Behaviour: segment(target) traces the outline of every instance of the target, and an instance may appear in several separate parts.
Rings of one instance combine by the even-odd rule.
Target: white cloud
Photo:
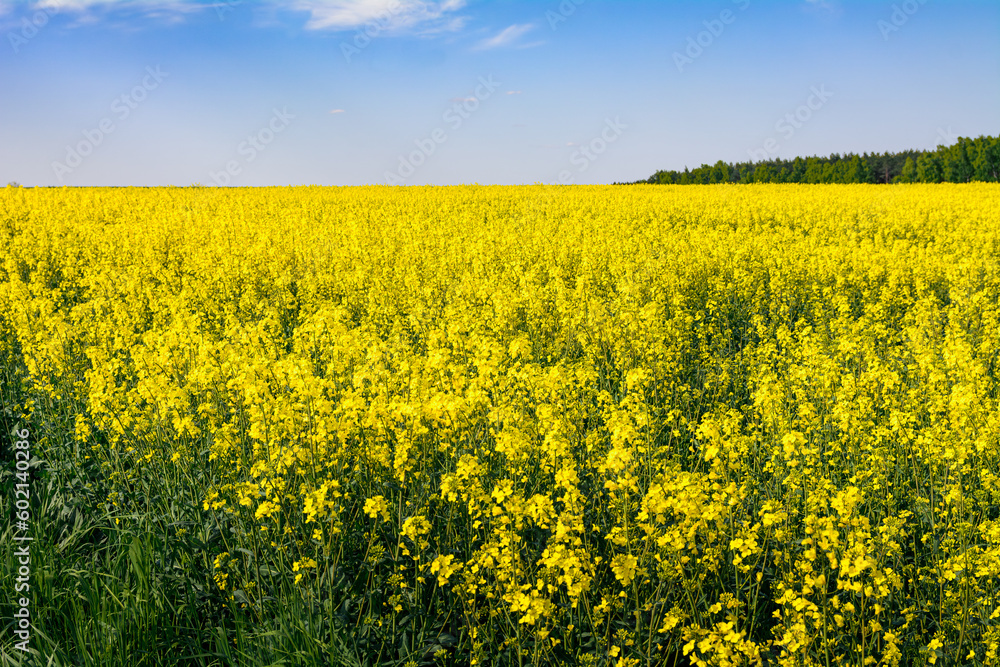
[[[292,9],[309,13],[310,17],[306,25],[306,29],[339,31],[352,30],[371,25],[390,32],[414,28],[435,31],[460,29],[464,24],[464,19],[448,15],[465,7],[465,0],[445,0],[438,2],[430,2],[423,0],[295,0],[291,4]]]
[[[195,12],[203,10],[214,6],[188,0],[156,0],[140,2],[133,0],[39,0],[31,4],[33,8],[57,12],[63,11],[85,12],[93,9],[123,9],[136,10],[146,13],[152,13],[161,14],[165,12],[182,14]]]
[[[336,114],[345,113],[345,110],[343,109],[334,109],[329,112],[332,114]]]
[[[14,0],[0,0],[0,18],[10,13],[18,16],[18,21],[30,20],[37,24],[36,16],[43,11],[49,18],[59,15],[64,15],[72,19],[70,26],[93,24],[115,12],[173,23],[180,21],[187,15],[213,8],[216,4],[206,4],[192,0],[149,0],[141,2],[137,0],[34,0],[30,2],[18,2]]]
[[[534,29],[536,26],[532,24],[513,24],[502,31],[494,37],[484,40],[478,44],[476,48],[480,50],[485,50],[509,46],[518,40],[521,36]]]
[[[411,29],[421,34],[458,31],[464,27],[467,18],[453,14],[466,6],[466,0],[317,0],[262,0],[261,4],[276,10],[289,10],[308,13],[306,30],[352,30],[371,25],[378,26],[379,30],[390,33]],[[95,19],[103,13],[123,10],[148,17],[180,20],[186,15],[208,9],[221,8],[233,9],[245,3],[241,0],[222,0],[215,2],[195,0],[34,0],[29,3],[19,3],[14,0],[0,0],[0,16],[13,10],[37,11],[42,10],[52,13],[71,12],[84,22]]]

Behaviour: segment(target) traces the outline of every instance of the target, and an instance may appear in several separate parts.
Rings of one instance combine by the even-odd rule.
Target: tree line
[[[704,164],[696,169],[660,170],[648,178],[634,183],[665,184],[773,183],[882,183],[997,182],[1000,178],[1000,137],[981,136],[975,139],[961,137],[951,146],[939,145],[935,151],[908,150],[895,153],[833,154],[828,157],[797,157],[792,160],[776,159],[757,162],[727,163],[721,160],[712,165]]]

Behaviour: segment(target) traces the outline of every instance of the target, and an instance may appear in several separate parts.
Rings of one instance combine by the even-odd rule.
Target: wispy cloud
[[[92,10],[100,9],[105,10],[118,9],[143,12],[149,14],[161,14],[166,13],[187,14],[204,10],[213,7],[211,3],[207,4],[190,0],[155,0],[139,2],[138,0],[38,0],[29,4],[35,10],[86,12]]]
[[[343,109],[332,109],[329,114],[337,114],[343,113],[347,112]]]
[[[503,30],[498,34],[493,37],[481,41],[476,47],[477,50],[486,50],[510,46],[514,45],[520,37],[537,27],[533,24],[513,24]]]
[[[383,30],[390,32],[418,28],[422,30],[459,30],[464,24],[464,20],[452,14],[465,6],[467,0],[445,0],[437,2],[430,2],[423,0],[295,0],[291,4],[292,9],[309,13],[310,17],[306,25],[306,29],[337,31],[353,30],[371,24],[376,24]]]
[[[466,0],[261,0],[256,4],[276,11],[289,10],[309,14],[304,27],[309,30],[326,31],[348,31],[374,24],[387,33],[409,30],[423,34],[459,31],[466,23],[468,18],[454,14],[466,6]],[[232,6],[232,0],[221,2],[207,2],[200,0],[35,0],[29,2],[18,2],[14,0],[0,0],[0,16],[13,11],[35,11],[44,10],[50,13],[65,12],[74,14],[83,22],[92,22],[114,12],[125,12],[146,17],[180,20],[188,15],[223,5]]]
[[[105,19],[115,19],[139,17],[167,23],[176,23],[181,21],[188,15],[214,8],[217,4],[198,2],[191,0],[147,0],[141,2],[137,0],[33,0],[29,2],[19,2],[15,0],[0,0],[0,17],[10,14],[17,16],[21,24],[26,18],[37,25],[37,17],[41,11],[50,17],[62,15],[71,19],[70,26],[82,26],[97,23]]]

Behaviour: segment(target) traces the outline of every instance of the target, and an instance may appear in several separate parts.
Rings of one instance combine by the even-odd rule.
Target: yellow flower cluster
[[[496,664],[901,665],[925,662],[1000,664],[1000,187],[972,185],[530,187],[0,190],[0,359],[21,359],[27,371],[33,415],[59,404],[72,412],[73,438],[100,463],[117,504],[140,476],[155,474],[165,492],[197,498],[202,512],[238,526],[234,543],[205,558],[218,589],[239,591],[260,611],[278,590],[273,573],[292,580],[299,595],[348,577],[347,588],[369,592],[350,615],[390,647],[419,619],[454,631],[459,662]]]

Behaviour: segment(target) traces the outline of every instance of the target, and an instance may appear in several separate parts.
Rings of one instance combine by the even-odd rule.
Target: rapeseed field
[[[648,666],[652,665],[1000,665],[1000,188],[992,184],[944,185],[554,186],[38,189],[0,189],[0,334],[7,457],[16,427],[35,433],[33,591],[37,650],[63,664],[268,664]],[[14,566],[1,580],[12,591]]]

